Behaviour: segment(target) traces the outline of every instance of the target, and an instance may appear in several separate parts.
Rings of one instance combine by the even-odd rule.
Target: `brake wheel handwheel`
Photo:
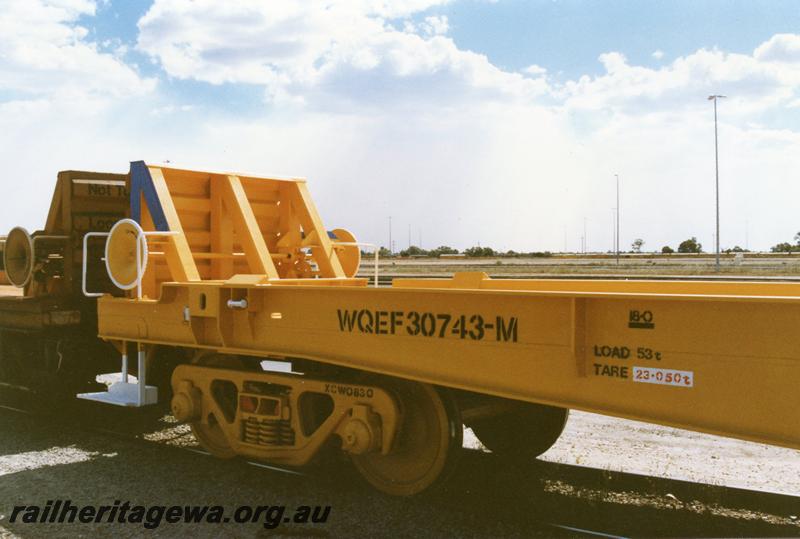
[[[454,467],[462,448],[462,425],[460,413],[456,403],[450,392],[427,384],[400,380],[394,380],[382,385],[396,398],[402,420],[390,454],[373,453],[351,456],[354,465],[366,481],[379,490],[392,495],[411,496],[429,489],[447,478]]]

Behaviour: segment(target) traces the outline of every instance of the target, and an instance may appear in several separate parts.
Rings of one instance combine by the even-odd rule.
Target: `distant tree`
[[[635,253],[640,253],[641,249],[644,244],[645,243],[643,239],[639,238],[635,239],[631,245],[632,251]]]
[[[797,250],[797,246],[791,244],[787,242],[783,242],[771,247],[771,252],[778,253],[784,252],[785,253],[790,253]]]
[[[661,250],[662,254],[670,254],[674,253],[674,250],[669,246],[663,246]]]
[[[379,249],[379,257],[383,258],[387,257],[391,255],[390,251],[386,248],[382,246]]]
[[[401,251],[400,254],[401,257],[418,256],[424,256],[428,254],[428,252],[424,250],[417,246],[412,245],[407,249]]]
[[[464,254],[469,257],[489,257],[496,256],[496,252],[492,248],[476,246],[477,247],[472,247],[465,250]]]
[[[737,245],[732,248],[726,249],[723,251],[728,254],[733,253],[741,253],[746,252],[748,251],[744,249]]]
[[[438,257],[442,255],[450,255],[459,254],[459,251],[457,249],[447,246],[440,246],[428,252],[430,256]]]
[[[702,246],[697,240],[695,236],[682,242],[681,242],[678,248],[679,253],[702,253]]]

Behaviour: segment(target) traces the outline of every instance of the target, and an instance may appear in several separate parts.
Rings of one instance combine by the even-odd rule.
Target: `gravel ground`
[[[543,274],[563,275],[576,274],[628,275],[649,276],[658,275],[711,276],[773,276],[796,277],[800,272],[800,257],[755,256],[749,255],[740,260],[723,255],[718,273],[713,255],[697,256],[672,255],[668,256],[623,255],[618,264],[613,257],[604,257],[571,255],[564,257],[516,258],[512,257],[444,259],[426,258],[384,258],[379,261],[380,274],[402,276],[408,274],[417,274],[443,277],[448,274],[461,271],[484,271],[498,278],[505,276],[532,277]],[[372,254],[363,256],[359,276],[371,277],[374,270]]]
[[[582,412],[572,411],[567,427],[559,440],[542,458],[547,461],[688,481],[800,496],[800,451],[677,429]]]
[[[53,498],[70,499],[74,505],[110,505],[119,500],[144,505],[224,505],[229,514],[239,505],[331,505],[331,515],[327,524],[305,525],[286,524],[269,531],[260,524],[163,524],[153,533],[160,537],[327,537],[429,537],[550,537],[576,534],[553,524],[623,535],[648,536],[800,536],[800,498],[730,488],[736,486],[797,494],[799,452],[574,412],[563,437],[541,460],[513,468],[482,449],[468,430],[464,454],[454,479],[438,493],[415,499],[393,499],[370,490],[339,460],[315,467],[304,477],[252,467],[241,461],[219,461],[183,449],[195,445],[185,426],[90,408],[75,413],[81,420],[45,419],[0,412],[0,537],[143,536],[144,528],[136,524],[29,524],[8,522],[14,504],[44,504]],[[128,439],[86,430],[89,418],[149,441]]]

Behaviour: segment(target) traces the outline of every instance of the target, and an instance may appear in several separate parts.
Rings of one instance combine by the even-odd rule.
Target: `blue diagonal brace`
[[[130,163],[131,188],[130,195],[131,218],[141,225],[141,201],[143,197],[152,218],[156,231],[169,231],[169,227],[164,212],[157,194],[148,168],[144,161],[136,161]]]

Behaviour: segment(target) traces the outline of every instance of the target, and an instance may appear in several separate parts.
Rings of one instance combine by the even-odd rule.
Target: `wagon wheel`
[[[513,460],[532,460],[547,451],[557,440],[565,427],[569,413],[569,409],[530,403],[525,403],[510,411],[500,415],[476,419],[468,425],[483,444],[495,454]]]
[[[420,493],[446,479],[452,471],[462,448],[462,423],[459,409],[449,391],[426,384],[390,378],[388,383],[380,384],[395,397],[400,411],[400,424],[391,452],[387,455],[372,453],[360,455],[350,455],[355,467],[367,482],[383,492],[393,495],[408,496]]]
[[[218,418],[212,413],[205,424],[198,421],[190,423],[191,430],[202,446],[214,456],[221,459],[230,459],[236,456],[219,424],[225,418]],[[199,354],[191,360],[194,365],[209,367],[214,367],[235,370],[247,370],[247,363],[239,356],[204,352]]]

